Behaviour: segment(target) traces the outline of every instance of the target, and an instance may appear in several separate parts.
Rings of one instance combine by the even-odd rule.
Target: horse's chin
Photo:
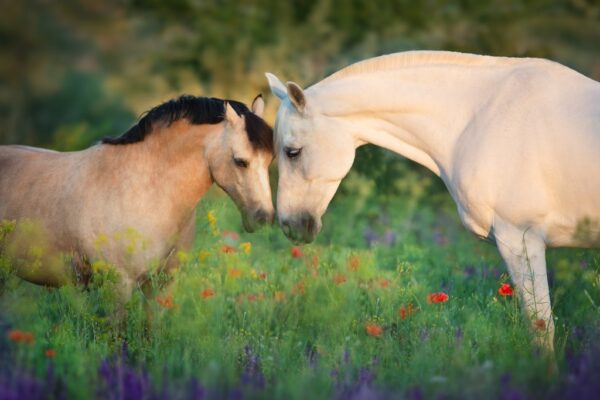
[[[288,238],[293,244],[298,245],[310,244],[311,243],[315,240],[316,236],[314,237],[306,238],[294,239]]]
[[[284,233],[287,238],[291,242],[296,245],[308,244],[313,242],[316,238],[319,232],[318,231],[313,233],[305,232],[301,232],[284,229]]]
[[[246,232],[250,233],[254,233],[255,232],[264,226],[265,226],[269,223],[265,222],[259,222],[253,219],[249,218],[244,215],[242,219],[244,228]]]
[[[244,215],[242,219],[244,228],[246,232],[250,233],[254,233],[257,229],[258,228],[257,224],[256,224],[252,222]]]

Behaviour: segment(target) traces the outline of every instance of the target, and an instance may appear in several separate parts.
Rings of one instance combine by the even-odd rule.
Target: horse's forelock
[[[267,151],[271,153],[273,152],[273,129],[262,118],[251,112],[244,113],[246,130],[248,138],[254,149],[258,150]]]

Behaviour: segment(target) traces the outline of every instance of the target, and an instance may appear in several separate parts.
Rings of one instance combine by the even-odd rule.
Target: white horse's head
[[[275,154],[278,162],[279,178],[277,201],[277,209],[279,222],[286,236],[295,242],[312,242],[322,227],[321,219],[342,180],[351,168],[354,159],[356,146],[351,127],[347,126],[342,120],[329,117],[324,113],[321,105],[307,93],[292,81],[284,85],[275,75],[266,73],[272,91],[281,101],[275,126]]]

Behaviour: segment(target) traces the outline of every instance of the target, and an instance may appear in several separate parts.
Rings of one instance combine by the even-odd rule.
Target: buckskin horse
[[[196,206],[214,181],[229,194],[240,210],[246,230],[252,231],[258,226],[272,221],[274,213],[268,176],[268,167],[272,160],[272,129],[261,119],[265,103],[260,95],[255,99],[250,110],[241,102],[204,97],[183,96],[153,108],[125,133],[117,138],[105,138],[98,144],[84,150],[64,153],[26,146],[0,146],[0,220],[16,220],[16,228],[5,240],[4,251],[12,260],[17,275],[26,280],[40,285],[55,286],[88,280],[92,273],[91,265],[99,261],[110,265],[118,275],[117,289],[121,302],[126,302],[137,285],[145,282],[149,271],[153,268],[168,271],[177,265],[177,252],[189,249],[195,236]]]

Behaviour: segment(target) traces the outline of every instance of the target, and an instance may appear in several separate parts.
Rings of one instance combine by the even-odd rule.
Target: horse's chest
[[[493,210],[488,201],[482,196],[483,188],[478,189],[477,185],[474,181],[472,185],[466,184],[466,182],[459,180],[445,182],[457,206],[457,210],[460,218],[464,226],[473,233],[478,236],[484,238],[489,238],[492,230],[493,214]]]

